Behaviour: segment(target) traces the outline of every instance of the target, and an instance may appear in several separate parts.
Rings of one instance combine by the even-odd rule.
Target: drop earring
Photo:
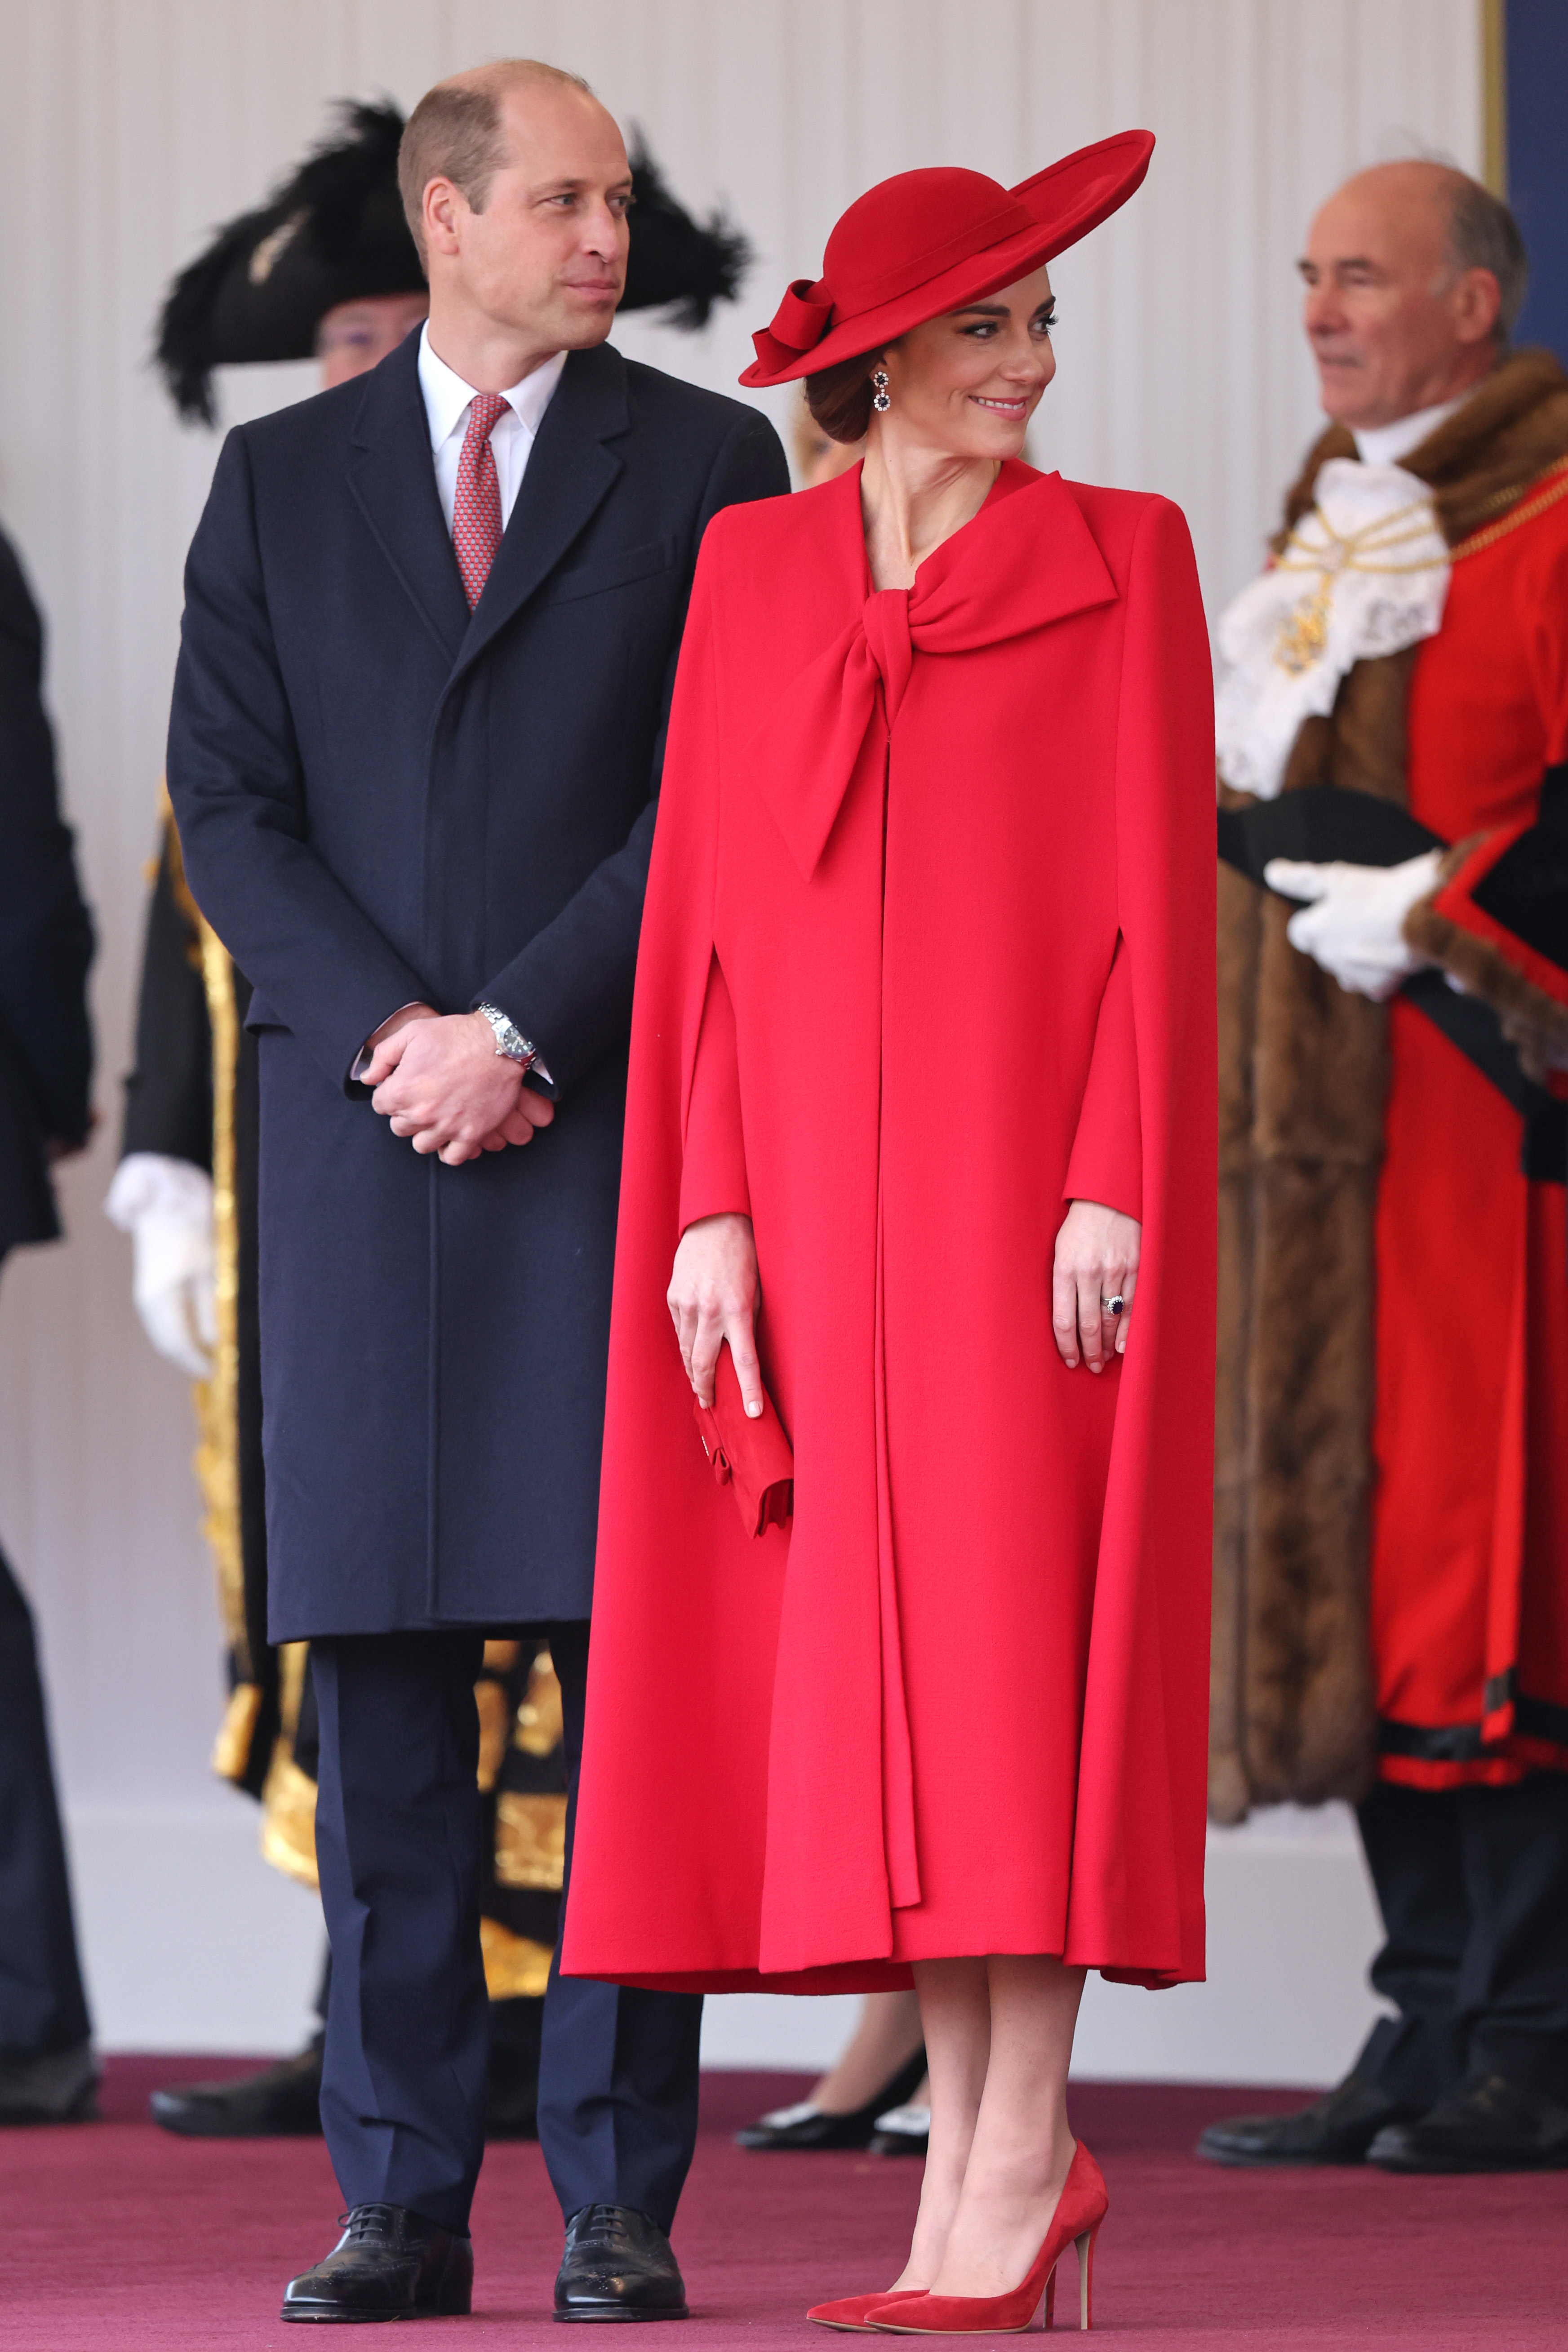
[[[889,389],[889,378],[886,368],[879,368],[873,372],[870,380],[873,389],[872,407],[879,414],[885,414],[890,409],[891,404]]]

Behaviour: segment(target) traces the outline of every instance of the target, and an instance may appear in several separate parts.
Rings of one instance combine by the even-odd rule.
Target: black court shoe
[[[249,2074],[225,2081],[194,2084],[152,2093],[149,2104],[153,2119],[167,2131],[182,2136],[220,2137],[319,2136],[321,2130],[319,2109],[322,2063],[322,2036],[318,2034],[305,2051]]]
[[[1363,2162],[1379,2132],[1413,2117],[1416,2111],[1352,2075],[1305,2109],[1284,2115],[1238,2116],[1218,2122],[1205,2128],[1196,2143],[1196,2153],[1214,2162],[1233,2166],[1300,2166],[1350,2164]]]
[[[735,2134],[736,2146],[753,2151],[858,2149],[868,2146],[882,2114],[904,2105],[925,2076],[926,2062],[922,2047],[858,2110],[832,2115],[807,2102],[765,2114],[756,2124]]]
[[[384,2203],[364,2203],[343,2215],[344,2235],[321,2263],[289,2282],[280,2315],[284,2321],[336,2322],[389,2321],[424,2315],[460,2315],[471,2310],[473,2260],[471,2238],[450,2231],[406,2209]]]
[[[930,2105],[905,2105],[884,2112],[879,2116],[866,2152],[872,2156],[914,2155],[923,2159],[928,2152],[931,2115]]]
[[[554,2288],[554,2318],[563,2322],[631,2322],[684,2318],[689,2315],[682,2277],[666,2234],[642,2211],[606,2204],[594,2204],[580,2209],[567,2220],[564,2253]]]
[[[1464,2081],[1427,2113],[1412,2121],[1391,2125],[1378,2133],[1368,2150],[1368,2161],[1383,2169],[1405,2173],[1492,2173],[1568,2168],[1568,2110],[1499,2075]]]

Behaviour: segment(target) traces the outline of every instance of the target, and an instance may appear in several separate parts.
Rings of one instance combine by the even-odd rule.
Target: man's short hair
[[[502,102],[506,90],[518,83],[555,83],[594,96],[591,87],[582,77],[535,59],[501,59],[458,79],[437,84],[416,105],[403,131],[398,156],[398,181],[405,214],[423,261],[426,260],[423,222],[423,194],[432,178],[445,177],[459,189],[472,211],[483,212],[493,176],[504,160]]]
[[[1475,268],[1488,269],[1497,279],[1501,299],[1496,330],[1499,343],[1506,347],[1523,304],[1529,274],[1527,252],[1519,226],[1509,206],[1477,181],[1457,174],[1450,203],[1449,249],[1455,274]]]

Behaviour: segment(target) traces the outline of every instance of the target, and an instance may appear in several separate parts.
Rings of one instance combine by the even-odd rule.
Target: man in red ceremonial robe
[[[1568,379],[1549,353],[1508,347],[1525,282],[1524,250],[1507,208],[1457,171],[1410,162],[1359,174],[1318,215],[1303,263],[1306,321],[1331,422],[1291,494],[1270,565],[1221,622],[1222,1281],[1213,1809],[1232,1821],[1255,1802],[1352,1796],[1386,1930],[1372,1982],[1392,2005],[1342,2084],[1302,2114],[1216,2124],[1199,2145],[1224,2163],[1371,2161],[1398,2171],[1510,2169],[1568,2164]]]

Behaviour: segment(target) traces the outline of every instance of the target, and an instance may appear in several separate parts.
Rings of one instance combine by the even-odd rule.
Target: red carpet
[[[1568,2344],[1568,2177],[1405,2181],[1363,2170],[1268,2175],[1215,2171],[1189,2154],[1197,2128],[1218,2113],[1292,2104],[1292,2095],[1163,2086],[1085,2085],[1074,2092],[1074,2124],[1104,2164],[1113,2200],[1095,2272],[1099,2328],[1132,2351],[1174,2343],[1232,2352],[1350,2352],[1386,2344],[1451,2352],[1563,2352]],[[321,2142],[207,2143],[174,2140],[142,2120],[149,2087],[236,2068],[238,2062],[110,2060],[101,2126],[0,2133],[5,2277],[0,2294],[0,2342],[39,2352],[136,2352],[141,2347],[300,2347],[302,2332],[277,2321],[282,2284],[331,2242],[338,2200]],[[715,2075],[705,2081],[705,2128],[675,2233],[696,2315],[679,2342],[800,2351],[837,2342],[804,2324],[807,2302],[881,2284],[898,2270],[918,2189],[917,2164],[854,2157],[745,2157],[729,2143],[733,2126],[800,2091],[800,2077]],[[475,2213],[478,2311],[469,2323],[426,2323],[444,2341],[562,2344],[548,2317],[561,2228],[536,2147],[506,2145],[489,2154]]]

